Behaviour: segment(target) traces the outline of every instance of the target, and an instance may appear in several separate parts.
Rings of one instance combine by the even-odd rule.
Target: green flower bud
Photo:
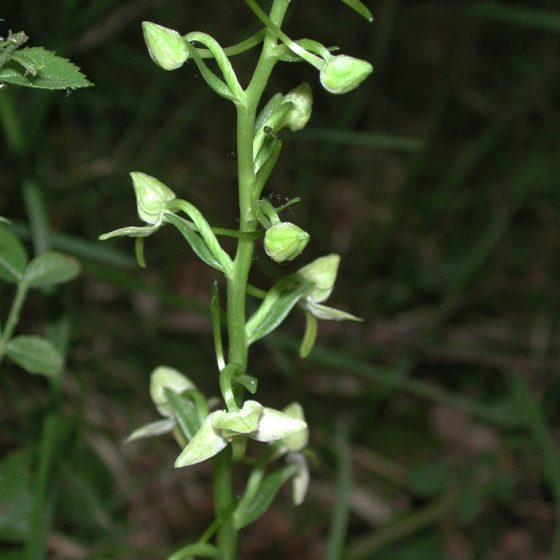
[[[133,171],[130,175],[132,179],[137,201],[137,209],[140,219],[151,225],[161,223],[166,203],[176,198],[175,193],[160,181],[153,177],[143,173]]]
[[[309,301],[320,303],[326,300],[332,292],[336,278],[340,261],[340,257],[335,254],[331,254],[324,257],[318,258],[298,271],[298,275],[315,286],[307,296]]]
[[[349,92],[359,86],[373,71],[372,65],[366,61],[343,55],[337,55],[329,59],[320,71],[320,80],[323,87],[332,94],[341,94]]]
[[[189,52],[184,39],[177,31],[149,22],[143,22],[142,25],[145,41],[152,59],[157,65],[166,70],[173,70],[178,68],[183,65],[188,58]]]
[[[291,131],[299,131],[305,127],[311,116],[313,100],[311,87],[306,81],[299,86],[288,93],[284,98],[284,102],[289,102],[293,104],[293,107],[285,117],[285,124]]]
[[[167,401],[167,397],[164,392],[166,388],[174,392],[179,394],[189,389],[195,388],[194,384],[185,376],[176,369],[164,366],[160,366],[153,371],[151,375],[150,386],[150,395],[159,412],[164,416],[172,417],[171,409]]]
[[[265,235],[264,243],[265,251],[274,261],[279,262],[291,261],[301,254],[308,242],[310,237],[309,234],[294,224],[288,222],[284,222],[275,225],[268,229]]]

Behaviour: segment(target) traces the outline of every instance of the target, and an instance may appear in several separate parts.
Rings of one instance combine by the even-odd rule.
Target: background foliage
[[[560,91],[559,81],[560,13],[555,1],[445,2],[382,0],[369,4],[377,20],[371,27],[341,5],[312,1],[299,4],[287,26],[297,37],[312,27],[329,44],[344,44],[346,53],[372,60],[377,72],[361,89],[340,99],[317,91],[312,125],[296,137],[285,136],[284,156],[272,181],[274,198],[303,197],[292,213],[312,236],[308,259],[334,251],[344,257],[332,303],[364,317],[364,325],[322,324],[319,345],[306,362],[292,358],[303,325],[295,319],[255,353],[254,369],[273,406],[298,398],[307,410],[316,457],[309,498],[295,511],[286,496],[244,536],[243,558],[324,558],[344,549],[344,558],[546,559],[560,556],[560,468],[557,451],[559,261]],[[241,2],[156,0],[58,0],[57,9],[37,0],[3,6],[3,32],[25,30],[32,45],[42,45],[78,63],[96,87],[69,95],[4,88],[0,93],[0,113],[4,125],[0,214],[14,220],[22,237],[31,243],[23,194],[40,193],[26,205],[48,219],[36,241],[79,257],[84,269],[80,280],[51,298],[29,298],[20,329],[30,332],[62,324],[70,341],[67,370],[55,390],[5,364],[1,371],[0,450],[3,458],[0,485],[0,558],[19,558],[20,542],[32,533],[38,542],[27,546],[27,556],[68,559],[123,558],[157,559],[203,529],[212,514],[207,467],[184,471],[171,469],[176,450],[172,441],[157,440],[122,446],[131,429],[152,419],[147,376],[162,360],[185,371],[208,392],[217,391],[208,308],[212,274],[186,251],[172,230],[161,233],[165,241],[147,244],[148,271],[139,271],[132,260],[132,244],[124,239],[108,248],[95,241],[100,233],[137,219],[127,172],[139,170],[161,178],[223,226],[234,226],[235,183],[234,116],[229,106],[206,91],[193,64],[172,76],[158,70],[146,55],[139,22],[147,19],[182,30],[203,29],[230,45],[256,29],[254,18]],[[285,91],[316,76],[307,66],[293,65],[276,74],[269,91]],[[254,284],[275,279],[275,268],[260,250]],[[0,309],[4,313],[12,288],[0,286]],[[38,449],[50,449],[49,461],[38,461]],[[236,62],[249,69],[251,55]]]

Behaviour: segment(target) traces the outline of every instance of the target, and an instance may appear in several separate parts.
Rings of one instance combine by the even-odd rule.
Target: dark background
[[[343,258],[331,304],[364,317],[363,324],[321,323],[318,347],[306,362],[295,357],[304,322],[297,315],[252,352],[252,373],[260,378],[259,401],[278,407],[300,399],[307,413],[315,456],[309,497],[294,510],[285,491],[265,517],[243,534],[241,558],[324,559],[332,512],[345,508],[338,496],[351,460],[353,475],[345,559],[547,560],[560,533],[560,462],[557,455],[559,384],[558,276],[560,189],[560,14],[557,1],[449,2],[369,0],[376,21],[370,25],[338,1],[295,0],[285,29],[292,37],[308,36],[374,63],[375,73],[360,89],[343,96],[329,96],[319,85],[315,69],[303,64],[279,65],[268,92],[288,91],[306,79],[314,86],[314,118],[303,133],[284,135],[284,151],[266,193],[278,201],[301,196],[289,217],[312,234],[309,246],[296,264],[279,268],[257,249],[252,282],[263,287],[313,258],[336,251]],[[178,471],[171,467],[178,450],[170,437],[122,445],[132,429],[157,417],[148,395],[149,372],[162,363],[181,369],[211,395],[218,391],[207,308],[213,276],[168,227],[146,242],[147,271],[135,267],[132,240],[96,241],[101,233],[138,222],[128,171],[152,173],[203,210],[213,225],[236,228],[235,122],[233,108],[208,90],[192,62],[177,72],[163,72],[148,59],[139,23],[147,19],[182,31],[204,30],[228,46],[258,29],[255,18],[241,0],[23,1],[2,6],[2,32],[25,30],[32,44],[52,49],[78,63],[96,87],[67,94],[6,88],[1,92],[4,127],[10,110],[20,118],[28,150],[19,156],[2,138],[0,215],[12,218],[25,239],[29,217],[23,194],[26,183],[38,192],[52,232],[52,246],[79,256],[84,266],[81,279],[59,293],[29,299],[20,328],[39,331],[63,318],[69,333],[68,367],[57,399],[43,382],[4,364],[0,382],[0,453],[7,456],[21,449],[35,473],[42,421],[48,411],[62,418],[46,509],[48,559],[160,559],[204,530],[213,517],[209,465]],[[244,85],[255,61],[254,52],[233,60]],[[4,315],[12,296],[10,286],[0,286],[0,308]],[[15,551],[21,534],[4,538]]]

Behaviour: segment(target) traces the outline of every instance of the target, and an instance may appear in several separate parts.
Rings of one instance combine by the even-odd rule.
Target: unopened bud
[[[341,94],[349,92],[359,86],[373,71],[372,65],[366,61],[345,55],[337,55],[329,59],[320,71],[320,81],[324,88],[331,93],[336,94]]]
[[[152,59],[157,65],[166,70],[173,70],[178,68],[183,65],[188,58],[189,52],[184,39],[177,31],[149,22],[143,22],[142,24],[145,41]]]
[[[137,201],[137,209],[140,219],[149,224],[153,225],[161,221],[165,208],[166,203],[176,198],[175,193],[164,184],[157,179],[144,173],[136,172],[132,172],[130,175],[132,179]]]
[[[265,235],[264,246],[267,255],[275,261],[279,263],[287,261],[291,261],[301,254],[308,243],[310,237],[309,234],[294,224],[288,222],[284,222],[275,225],[268,229]]]
[[[288,93],[284,98],[284,102],[288,102],[292,103],[293,107],[286,116],[285,125],[293,131],[299,131],[305,127],[311,116],[313,100],[311,86],[305,82]]]

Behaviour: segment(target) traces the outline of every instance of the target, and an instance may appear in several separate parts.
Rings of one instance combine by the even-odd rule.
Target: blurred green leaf
[[[26,67],[22,68],[16,61],[12,60],[5,65],[0,71],[0,81],[5,83],[22,86],[41,89],[58,90],[74,89],[87,87],[92,85],[82,73],[78,67],[69,61],[41,47],[32,47],[19,50],[19,62],[25,58],[27,65],[34,65],[37,70],[36,76],[31,74]]]
[[[61,253],[53,252],[49,252],[41,255],[32,260],[27,267],[24,276],[24,280],[29,287],[36,288],[50,286],[70,281],[78,275],[80,270],[79,262],[75,259]]]
[[[15,283],[19,282],[22,278],[27,264],[27,255],[25,249],[17,237],[14,236],[8,228],[0,225],[0,279],[8,282]]]
[[[31,472],[31,455],[23,450],[18,450],[5,457],[0,464],[0,540],[14,542],[19,542],[25,540],[28,530],[32,499],[31,485],[32,481]]]
[[[44,375],[50,377],[56,376],[61,373],[63,365],[63,359],[51,343],[45,339],[34,336],[19,336],[10,340],[6,346],[6,352],[10,359],[29,373]]]

